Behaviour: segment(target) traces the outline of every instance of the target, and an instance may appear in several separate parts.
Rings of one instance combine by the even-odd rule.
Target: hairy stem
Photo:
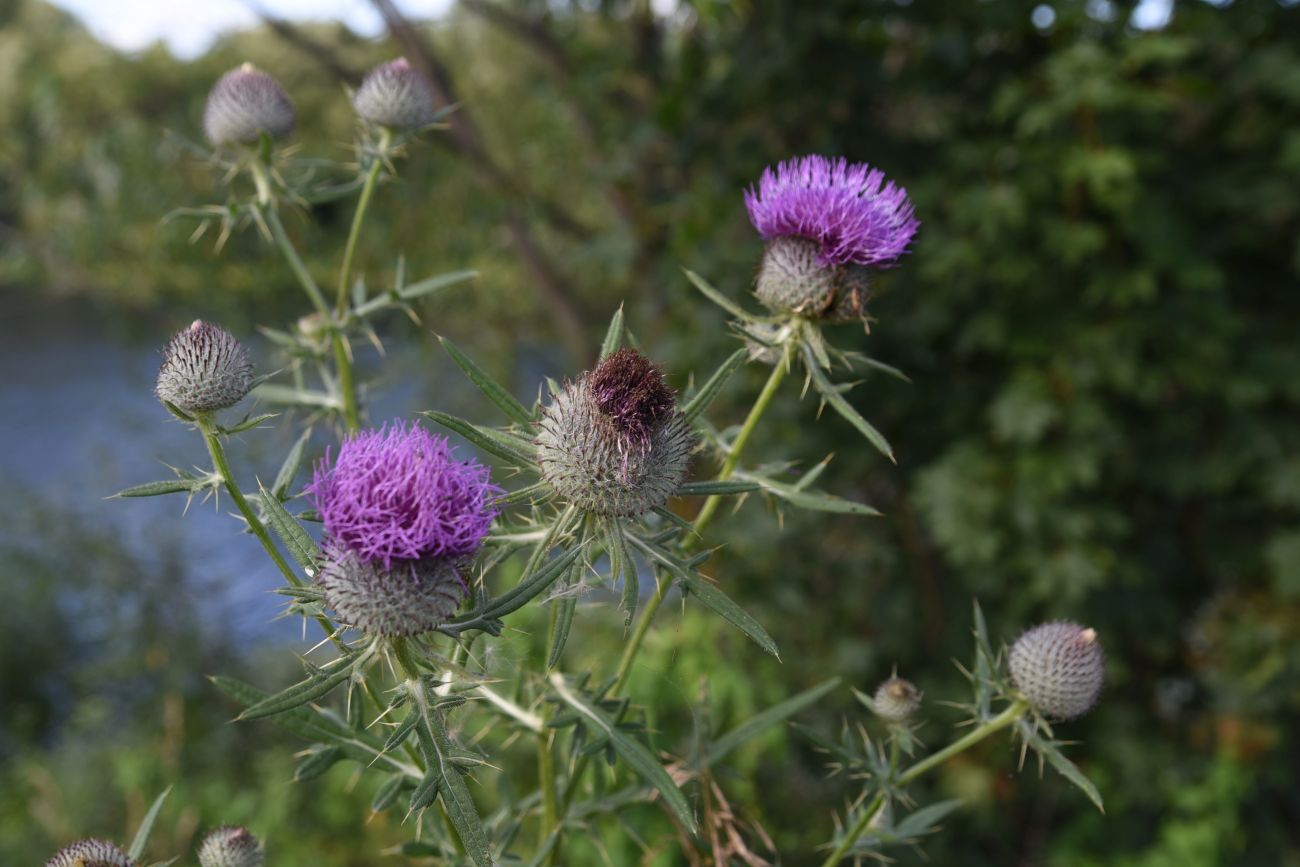
[[[1028,708],[1026,701],[1017,700],[995,717],[983,723],[947,747],[917,762],[901,774],[897,780],[898,785],[905,786],[929,770],[991,735],[1011,725],[1023,716]]]
[[[336,315],[341,322],[347,312],[349,286],[354,256],[361,229],[371,201],[385,157],[391,144],[392,133],[387,127],[381,128],[379,141],[375,153],[371,155],[371,161],[359,199],[345,246],[337,290],[336,305]]]

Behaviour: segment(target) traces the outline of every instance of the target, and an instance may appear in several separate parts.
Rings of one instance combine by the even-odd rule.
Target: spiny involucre
[[[190,326],[174,335],[164,349],[163,360],[157,379],[155,391],[159,398],[189,413],[205,413],[233,406],[245,397],[254,382],[253,365],[244,346],[224,328],[195,320]]]
[[[1034,627],[1020,636],[1009,651],[1008,663],[1013,681],[1034,709],[1045,716],[1056,720],[1070,720],[1083,715],[1095,705],[1102,689],[1104,678],[1104,655],[1095,631],[1067,621],[1054,621]]]
[[[873,711],[883,719],[892,723],[900,723],[911,717],[920,707],[922,694],[911,682],[894,675],[880,684],[875,692],[871,702]]]
[[[561,498],[587,512],[609,516],[634,516],[666,504],[684,482],[695,438],[660,370],[640,353],[625,348],[608,357],[555,395],[543,414],[537,439],[538,457],[544,479]]]
[[[113,843],[99,839],[89,839],[76,842],[60,850],[46,862],[45,867],[136,867],[135,862]]]
[[[245,828],[233,826],[223,826],[214,829],[206,835],[198,851],[198,857],[201,867],[262,867],[264,860],[264,849],[258,840]]]
[[[919,225],[905,189],[885,179],[884,173],[867,165],[813,155],[789,160],[764,171],[757,187],[746,190],[745,202],[752,223],[768,244],[755,281],[755,293],[769,308],[812,318],[845,320],[865,317],[869,268],[885,267],[896,261],[906,250]]]
[[[249,62],[224,74],[211,89],[206,103],[203,122],[206,136],[213,145],[256,143],[264,131],[274,140],[292,134],[295,119],[293,106],[283,89],[273,77],[257,69]]]
[[[430,124],[435,118],[434,95],[428,82],[403,57],[374,68],[365,78],[354,96],[354,107],[359,117],[366,121],[397,130],[416,129]]]
[[[325,562],[316,580],[341,624],[357,629],[367,635],[391,638],[424,634],[447,622],[460,607],[468,591],[467,583],[460,575],[458,560],[442,558],[399,560],[387,568],[378,561],[366,561],[336,541],[326,542]]]

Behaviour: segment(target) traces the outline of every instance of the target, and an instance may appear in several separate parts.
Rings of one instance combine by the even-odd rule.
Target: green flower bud
[[[253,383],[253,366],[246,349],[230,333],[219,327],[196,320],[191,326],[173,336],[164,351],[164,359],[158,375],[155,392],[159,398],[189,413],[205,413],[233,406],[245,397]]]
[[[204,128],[206,136],[213,145],[232,144],[249,144],[257,142],[263,132],[276,139],[288,136],[294,129],[294,108],[278,81],[247,62],[240,67],[225,74],[213,87],[208,96],[204,114]]]
[[[1008,659],[1011,676],[1016,686],[1038,712],[1051,719],[1068,720],[1082,716],[1095,705],[1102,689],[1104,677],[1104,657],[1095,631],[1071,622],[1057,621],[1040,625],[1025,632],[1012,646]]]
[[[198,856],[201,867],[262,867],[264,860],[264,850],[258,840],[248,831],[242,827],[224,826],[213,830],[205,837],[198,851]]]
[[[397,130],[413,129],[425,126],[433,121],[435,114],[433,93],[427,81],[413,69],[404,57],[377,67],[368,74],[354,96],[354,107],[359,117],[369,122]]]
[[[900,723],[911,717],[920,707],[922,694],[912,683],[902,678],[893,676],[880,684],[874,694],[871,704],[875,713],[887,722]]]

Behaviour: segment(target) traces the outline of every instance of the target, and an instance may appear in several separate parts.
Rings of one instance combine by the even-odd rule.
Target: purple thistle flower
[[[330,452],[316,467],[312,482],[308,488],[328,534],[365,562],[381,562],[387,571],[398,560],[461,558],[475,553],[496,514],[490,503],[503,492],[490,482],[489,470],[475,461],[456,461],[446,438],[433,436],[415,424],[396,422],[376,430],[364,431],[345,438],[331,467]]]
[[[640,450],[648,448],[654,433],[670,417],[676,406],[675,398],[665,381],[662,372],[642,354],[627,348],[619,350],[600,362],[588,375],[590,390],[597,405],[619,431]]]
[[[765,170],[756,188],[745,191],[745,203],[752,223],[765,240],[792,236],[817,242],[820,249],[819,262],[824,266],[854,264],[866,266],[890,265],[905,252],[919,225],[905,189],[885,179],[884,173],[865,164],[813,155],[791,159]]]

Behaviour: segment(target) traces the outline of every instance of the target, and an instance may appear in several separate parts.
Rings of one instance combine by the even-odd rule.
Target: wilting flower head
[[[419,128],[432,122],[435,115],[433,92],[428,83],[403,57],[374,68],[366,77],[354,95],[354,107],[359,117],[369,122],[399,130]]]
[[[264,860],[264,850],[259,841],[247,830],[241,827],[223,826],[213,829],[203,840],[198,851],[198,857],[201,867],[262,867]]]
[[[772,309],[821,318],[846,319],[862,317],[867,297],[867,268],[888,266],[905,252],[919,225],[905,190],[885,180],[884,173],[867,165],[813,155],[789,160],[764,171],[757,188],[746,190],[745,202],[752,223],[768,244],[756,281],[756,295]]]
[[[251,63],[246,63],[222,76],[209,93],[204,114],[204,128],[206,136],[213,145],[256,142],[264,131],[274,140],[289,135],[294,129],[294,109],[283,89],[273,77],[257,69]]]
[[[135,867],[135,863],[117,846],[110,842],[98,839],[89,839],[76,842],[62,849],[47,861],[45,867]]]
[[[456,461],[446,439],[434,436],[417,425],[397,422],[378,429],[360,432],[344,440],[332,465],[329,452],[317,466],[309,489],[328,535],[365,562],[377,562],[391,570],[395,561],[431,558],[462,558],[477,551],[495,515],[490,503],[501,491],[490,483],[488,469],[475,461]]]
[[[242,400],[251,388],[253,381],[253,366],[247,351],[239,341],[221,327],[195,320],[190,326],[174,335],[164,349],[163,360],[157,379],[155,393],[161,399],[189,413],[209,412],[230,407]]]
[[[1013,681],[1029,702],[1040,713],[1053,719],[1068,720],[1083,715],[1095,705],[1103,685],[1104,673],[1104,657],[1095,630],[1068,621],[1057,621],[1036,626],[1019,637],[1010,650],[1008,661]]]
[[[920,708],[921,693],[910,681],[894,676],[881,683],[874,694],[871,704],[876,714],[886,721],[896,723],[905,721]]]
[[[636,515],[667,503],[684,481],[695,439],[660,371],[640,353],[625,348],[602,360],[597,367],[566,386],[544,411],[537,440],[538,455],[543,477],[562,498],[588,512],[614,516]]]

